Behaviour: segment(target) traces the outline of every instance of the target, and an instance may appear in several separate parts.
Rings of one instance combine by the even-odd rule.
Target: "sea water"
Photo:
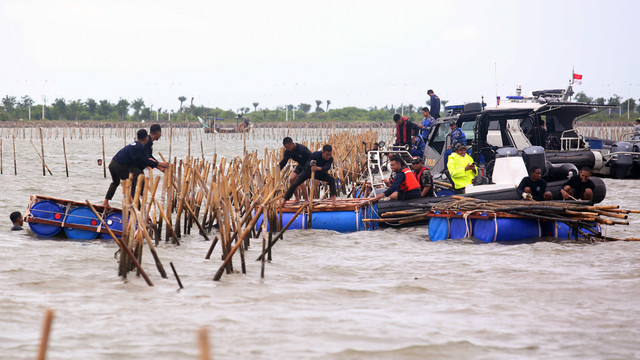
[[[198,359],[197,330],[206,326],[214,359],[586,359],[640,359],[640,242],[579,243],[575,242],[542,242],[512,245],[451,241],[429,242],[427,227],[397,228],[346,234],[318,230],[290,231],[273,249],[273,261],[265,265],[265,279],[260,279],[260,262],[256,262],[262,243],[254,238],[246,255],[247,273],[224,274],[218,283],[211,280],[222,262],[219,245],[209,261],[204,259],[210,245],[195,230],[183,237],[180,247],[162,242],[156,250],[170,278],[162,280],[147,250],[141,263],[154,284],[151,288],[132,271],[125,282],[117,275],[116,244],[106,241],[79,242],[36,238],[30,231],[10,232],[9,213],[25,210],[31,193],[100,204],[111,181],[95,161],[102,156],[101,140],[95,138],[65,139],[70,177],[65,174],[61,139],[45,139],[45,158],[54,175],[42,176],[42,165],[28,139],[16,139],[18,176],[14,175],[11,140],[3,138],[3,173],[0,180],[0,359],[33,359],[37,352],[45,309],[55,310],[48,348],[48,359]],[[638,210],[639,180],[607,180],[607,203]],[[211,159],[214,151],[229,158],[242,153],[242,137],[217,138],[215,150],[211,135],[202,135],[205,158]],[[640,237],[640,215],[634,215],[629,226],[610,226],[604,231],[612,237]],[[280,147],[280,139],[254,140],[247,142],[247,151]],[[188,153],[185,136],[172,139],[172,155],[183,159]],[[124,143],[122,138],[105,138],[107,162]],[[170,153],[166,130],[163,138],[154,144],[154,152]],[[173,262],[185,289],[179,290],[168,263]],[[202,155],[198,137],[193,136],[191,156]],[[239,256],[235,256],[233,269],[240,270]]]

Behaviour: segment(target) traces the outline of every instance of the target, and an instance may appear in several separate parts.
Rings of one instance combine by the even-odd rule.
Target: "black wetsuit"
[[[121,149],[112,159],[109,165],[109,170],[112,178],[112,182],[104,199],[110,200],[112,199],[121,180],[128,179],[130,173],[134,175],[134,180],[131,187],[132,194],[135,194],[136,181],[138,176],[143,173],[144,168],[148,166],[155,168],[159,164],[155,161],[149,159],[146,146],[137,141],[136,142],[128,145]]]
[[[333,162],[333,157],[326,161],[322,157],[322,151],[319,151],[312,153],[309,159],[303,168],[302,172],[298,175],[292,184],[287,190],[284,196],[285,201],[289,200],[292,196],[296,188],[306,180],[311,178],[311,167],[310,163],[312,159],[316,161],[316,166],[323,168],[320,170],[315,172],[315,179],[323,181],[326,181],[329,186],[331,196],[336,196],[337,194],[335,182],[334,178],[328,174]]]
[[[296,144],[296,147],[291,151],[285,150],[283,158],[279,164],[281,171],[286,165],[289,159],[297,162],[297,165],[293,172],[299,175],[303,168],[303,167],[309,160],[311,153],[309,149],[305,146],[301,144]]]

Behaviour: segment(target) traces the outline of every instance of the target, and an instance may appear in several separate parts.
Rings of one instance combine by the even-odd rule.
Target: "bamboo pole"
[[[48,308],[45,312],[44,322],[43,323],[41,340],[36,359],[39,360],[46,360],[46,355],[51,327],[54,315],[54,311]]]
[[[105,149],[104,140],[104,136],[101,137],[102,145],[102,155],[103,173],[105,179],[107,177],[106,172],[106,164]]]
[[[144,271],[134,255],[133,254],[130,249],[122,240],[118,239],[107,225],[102,217],[96,210],[92,204],[86,199],[85,202],[96,216],[103,226],[107,231],[112,238],[120,248],[129,258],[135,265],[149,286],[153,286],[153,284]],[[123,241],[124,239],[124,233],[123,235]],[[123,215],[125,213],[123,210]],[[125,210],[125,207],[122,208]]]
[[[15,142],[15,135],[13,135],[13,155],[14,171],[14,175],[17,175],[17,164],[16,159]]]
[[[65,163],[65,167],[66,177],[69,177],[68,166],[67,158],[66,153],[66,148],[65,139],[63,135],[62,139],[63,145],[63,151]]]
[[[200,350],[200,354],[199,359],[202,360],[209,360],[211,359],[210,352],[210,348],[208,336],[208,331],[206,327],[202,327],[198,332],[198,342]]]
[[[42,165],[43,176],[46,176],[46,172],[45,165],[46,167],[45,161],[45,157],[43,141],[43,137],[42,128],[39,128],[40,137],[41,145],[42,157],[41,155]],[[48,170],[48,167],[47,168]]]
[[[45,169],[49,171],[50,175],[53,175],[51,171],[44,161],[44,157],[40,155],[40,153],[36,147],[35,146],[32,140],[30,140],[30,142],[36,152],[41,160],[42,160],[43,166],[43,171],[45,167],[47,168]],[[14,153],[14,160],[15,158],[15,151]]]

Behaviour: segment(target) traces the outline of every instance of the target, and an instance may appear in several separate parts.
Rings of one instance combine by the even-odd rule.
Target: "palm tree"
[[[257,106],[260,104],[257,102],[253,102],[252,104],[254,107],[254,112],[257,111]]]
[[[132,108],[134,109],[134,117],[135,121],[138,121],[138,117],[140,113],[141,109],[145,107],[145,104],[142,98],[138,98],[132,102],[131,107]]]
[[[180,102],[180,106],[179,113],[182,112],[183,104],[184,101],[186,101],[186,97],[182,96],[181,96],[177,98]]]
[[[115,107],[120,117],[120,121],[124,121],[125,115],[127,115],[129,106],[131,104],[125,99],[121,98]]]
[[[323,112],[323,111],[320,107],[320,106],[322,103],[322,101],[320,100],[315,100],[315,101],[317,105],[316,110],[314,111],[319,112]]]

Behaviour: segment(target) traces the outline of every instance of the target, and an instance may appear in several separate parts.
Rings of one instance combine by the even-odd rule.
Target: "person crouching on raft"
[[[281,206],[292,197],[293,194],[297,187],[301,185],[304,181],[311,178],[312,172],[315,172],[315,179],[327,182],[328,186],[329,186],[332,205],[337,205],[336,197],[337,195],[335,180],[328,172],[333,164],[332,149],[331,145],[327,145],[322,146],[322,151],[317,151],[311,154],[301,173],[296,177],[294,181],[289,187],[284,195],[283,203],[281,201]]]
[[[466,186],[472,184],[473,180],[477,174],[477,168],[472,157],[466,153],[466,146],[462,143],[456,143],[453,149],[454,152],[448,157],[447,168],[454,185],[455,192],[459,194],[464,193]]]
[[[289,178],[289,183],[293,184],[297,176],[303,171],[304,165],[308,162],[312,152],[304,145],[296,143],[289,137],[285,137],[283,140],[283,146],[285,149],[283,159],[278,163],[281,171],[287,164],[290,158],[298,164],[294,169]],[[306,188],[303,182],[300,187],[303,198],[307,200]]]
[[[143,173],[145,167],[156,168],[164,173],[165,168],[169,166],[169,162],[158,162],[148,157],[146,145],[149,140],[148,134],[146,130],[142,129],[137,132],[137,141],[122,148],[112,159],[109,165],[109,170],[112,178],[112,182],[108,190],[103,203],[103,207],[110,208],[109,202],[113,197],[117,188],[122,180],[128,179],[131,173],[134,180],[131,186],[131,197],[134,194],[138,176]]]
[[[421,196],[421,187],[412,170],[405,166],[402,159],[396,155],[390,159],[390,169],[396,174],[392,181],[387,180],[383,180],[389,188],[382,193],[377,195],[373,200],[376,201],[386,196],[393,200],[406,200],[420,198]]]

